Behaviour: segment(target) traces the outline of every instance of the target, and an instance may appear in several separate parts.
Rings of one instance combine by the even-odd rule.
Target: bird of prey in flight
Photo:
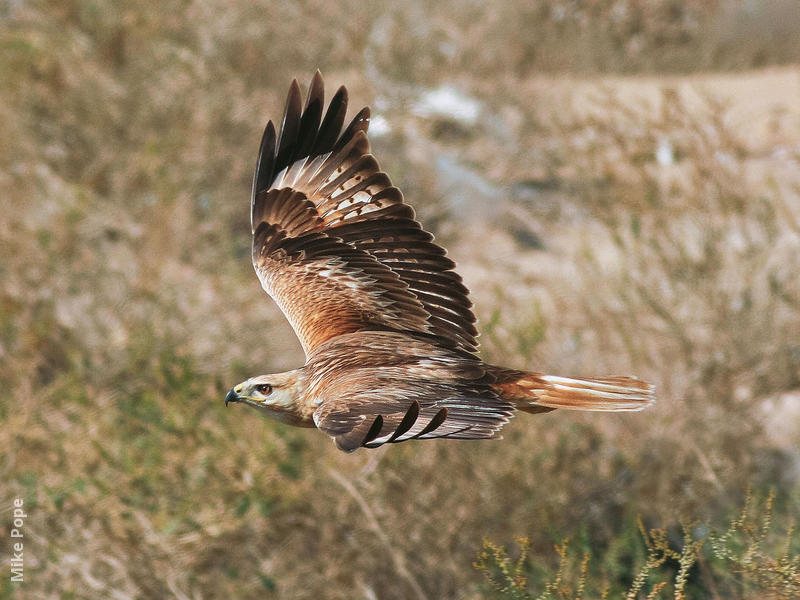
[[[292,82],[279,132],[270,120],[263,135],[254,176],[251,201],[252,262],[263,287],[286,315],[305,350],[306,365],[288,372],[253,377],[231,388],[224,401],[247,404],[287,424],[317,428],[332,437],[339,449],[347,451],[416,439],[481,439],[494,437],[515,411],[538,413],[560,408],[601,411],[639,410],[654,402],[654,387],[633,377],[571,378],[527,372],[484,363],[477,355],[477,332],[468,293],[446,252],[415,219],[414,212],[370,152],[368,140],[369,108],[364,108],[343,128],[349,94],[340,86],[323,115],[323,79],[318,71],[312,80],[304,106],[297,80]]]

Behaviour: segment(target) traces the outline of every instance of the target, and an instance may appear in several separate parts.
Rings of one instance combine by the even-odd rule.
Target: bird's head
[[[227,394],[225,398],[226,407],[231,402],[243,403],[266,412],[272,417],[284,422],[295,424],[299,417],[297,400],[300,389],[300,375],[298,371],[290,371],[282,373],[253,377],[233,387]]]

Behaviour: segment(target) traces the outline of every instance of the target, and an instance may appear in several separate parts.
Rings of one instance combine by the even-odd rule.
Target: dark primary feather
[[[323,154],[333,147],[341,131],[345,119],[348,102],[348,95],[345,87],[341,86],[332,99],[330,103],[324,119],[316,135],[316,139],[312,150],[309,155],[313,157]],[[322,92],[320,92],[320,98],[322,98]]]
[[[274,154],[275,150],[276,137],[275,128],[270,120],[266,127],[261,141],[253,183],[251,199],[251,231],[254,231],[255,226],[258,221],[255,216],[256,199],[259,192],[268,188],[273,179]]]
[[[321,75],[317,70],[312,80],[309,90],[305,107],[303,111],[298,133],[297,137],[300,142],[295,150],[295,157],[301,157],[310,155],[320,126],[324,101],[324,87]]]
[[[298,145],[298,134],[300,130],[302,103],[301,94],[297,81],[293,80],[288,95],[282,124],[278,141],[278,147],[275,162],[279,169],[293,162]]]
[[[336,92],[323,117],[324,87],[319,71],[313,77],[304,107],[297,81],[291,84],[281,127],[277,135],[271,121],[265,128],[254,179],[251,212],[254,235],[253,260],[262,283],[288,316],[307,351],[336,333],[385,328],[435,335],[442,345],[471,353],[477,351],[475,320],[466,291],[451,261],[414,218],[414,213],[370,153],[366,133],[369,122],[369,109],[362,109],[343,130],[348,98],[344,86]],[[327,302],[329,319],[334,319],[338,309],[342,322],[326,331],[319,325],[314,329],[299,322],[319,313],[313,303]],[[292,291],[280,283],[279,276],[295,284],[294,294],[303,293],[307,307],[298,306],[300,299],[284,297]],[[335,240],[339,243],[324,246],[311,233]],[[362,302],[353,304],[354,292],[359,292]]]

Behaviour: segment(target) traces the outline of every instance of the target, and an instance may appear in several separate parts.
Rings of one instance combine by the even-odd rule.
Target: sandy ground
[[[708,111],[709,101],[723,109],[723,124],[737,136],[747,153],[745,164],[748,178],[757,183],[780,186],[789,198],[784,207],[786,220],[793,221],[795,231],[800,232],[800,83],[800,65],[741,73],[711,73],[682,76],[606,76],[601,78],[545,77],[532,78],[518,85],[551,106],[569,105],[578,115],[589,115],[604,110],[603,98],[610,95],[629,106],[649,106],[653,111],[661,110],[665,94],[678,94],[686,107]],[[461,268],[467,280],[483,279],[472,275],[473,262],[492,263],[488,269],[495,270],[499,264],[519,256],[520,250],[504,232],[495,230],[480,236],[487,254],[482,261],[469,259],[471,252],[480,253],[473,242],[465,240],[463,256],[467,259]],[[561,234],[547,235],[550,246],[559,255],[571,246],[570,237]],[[554,257],[534,252],[527,254],[539,257],[534,261],[518,261],[519,264],[535,264],[537,273]],[[665,164],[659,166],[666,177],[680,176],[680,165]],[[585,228],[593,225],[584,223],[575,231],[577,235],[586,235]],[[564,269],[563,260],[557,259],[551,268]],[[576,230],[574,225],[562,224],[568,230]]]
[[[690,106],[700,107],[702,99],[711,98],[726,107],[726,124],[736,130],[752,151],[770,153],[784,146],[797,148],[800,143],[800,65],[747,72],[731,73],[709,73],[684,76],[647,76],[587,78],[553,77],[534,78],[523,84],[557,105],[566,101],[579,112],[590,113],[597,109],[596,98],[606,90],[611,91],[625,104],[647,103],[654,107],[658,106],[664,90],[673,90],[681,95]]]

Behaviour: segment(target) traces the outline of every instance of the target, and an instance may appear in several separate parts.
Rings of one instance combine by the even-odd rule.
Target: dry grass
[[[0,211],[0,384],[1,510],[8,525],[12,498],[24,497],[28,511],[25,594],[37,597],[110,597],[475,598],[491,594],[472,565],[484,537],[502,544],[522,535],[542,583],[559,564],[551,545],[571,536],[574,548],[604,557],[613,589],[627,589],[647,553],[636,547],[638,514],[647,530],[692,519],[723,527],[749,490],[774,489],[773,525],[785,532],[797,510],[800,434],[796,426],[800,383],[800,168],[800,111],[796,69],[664,80],[658,73],[797,62],[800,45],[776,34],[767,44],[762,28],[775,14],[787,25],[797,16],[776,1],[749,22],[737,3],[594,3],[591,15],[570,2],[510,3],[502,10],[412,4],[403,9],[360,3],[126,3],[11,3],[0,16]],[[320,66],[330,87],[346,82],[356,103],[373,103],[390,128],[372,143],[385,169],[447,246],[474,293],[485,359],[566,374],[635,373],[660,385],[660,404],[643,414],[597,418],[559,413],[515,420],[498,443],[418,443],[344,457],[318,432],[291,429],[223,405],[224,391],[245,376],[295,367],[303,358],[288,324],[261,291],[250,265],[247,193],[262,121],[278,114],[291,77],[307,77]],[[445,83],[472,97],[482,113],[474,125],[439,115],[419,116],[419,95]],[[708,597],[713,584],[690,570],[686,597]],[[757,81],[764,101],[739,101],[748,81]],[[645,72],[647,77],[599,79],[597,73]],[[19,592],[4,576],[0,598]],[[721,43],[735,33],[735,48]]]

